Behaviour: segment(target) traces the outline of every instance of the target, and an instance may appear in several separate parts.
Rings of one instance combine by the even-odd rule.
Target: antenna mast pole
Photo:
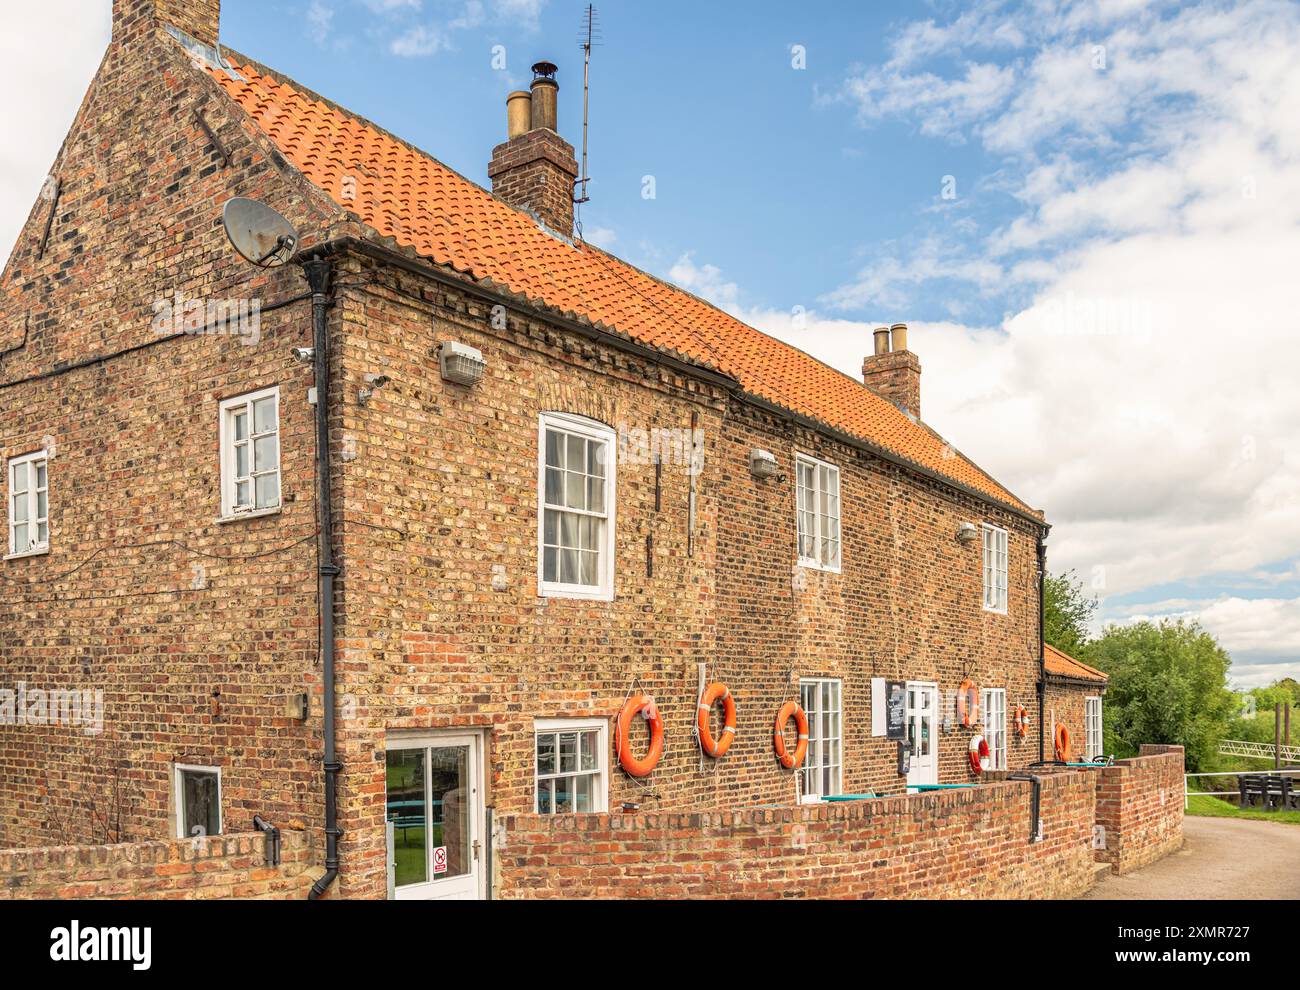
[[[585,18],[586,36],[582,44],[585,55],[584,62],[584,112],[583,133],[581,193],[576,202],[580,204],[589,202],[588,187],[589,178],[588,169],[589,94],[590,84],[590,67],[595,28],[595,9],[592,4],[588,4]]]

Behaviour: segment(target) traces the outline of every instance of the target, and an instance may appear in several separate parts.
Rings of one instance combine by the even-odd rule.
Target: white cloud
[[[389,48],[392,54],[404,57],[428,56],[450,48],[452,43],[446,33],[435,26],[429,25],[417,25],[408,29],[391,41]]]
[[[7,94],[5,104],[5,141],[0,142],[0,260],[7,258],[31,210],[111,37],[110,5],[103,1],[88,14],[84,0],[45,0],[40,5],[15,4],[5,10],[4,29],[0,34],[0,90]]]
[[[465,0],[458,13],[444,21],[411,24],[389,42],[389,52],[400,57],[419,57],[432,55],[455,47],[455,39],[458,34],[490,26],[505,27],[529,33],[538,30],[542,13],[548,0]],[[417,0],[365,0],[373,8],[382,7],[385,14],[390,14],[408,8],[419,8]]]
[[[985,33],[968,41],[970,30],[924,24],[902,31],[890,64],[853,75],[842,90],[867,121],[888,114],[980,140],[1010,178],[1023,209],[1000,229],[961,248],[929,241],[882,256],[824,300],[846,311],[900,314],[938,279],[958,279],[985,295],[1009,284],[1034,290],[1030,302],[996,328],[918,326],[911,337],[925,369],[922,406],[926,419],[1019,494],[1046,509],[1054,524],[1051,565],[1101,575],[1111,596],[1173,581],[1255,568],[1300,556],[1300,390],[1295,387],[1300,345],[1293,326],[1300,299],[1294,264],[1300,214],[1300,10],[1271,0],[1247,0],[1229,7],[1090,3],[1072,6],[1064,18],[1032,3],[1018,22],[1036,47],[1020,46],[1013,32],[997,33],[1002,4],[980,4]],[[1014,87],[993,87],[978,109],[965,91],[971,49],[1015,48]],[[938,51],[958,65],[946,79],[912,63]],[[1106,69],[1092,69],[1092,43],[1105,45]]]
[[[308,36],[318,45],[324,45],[328,39],[332,29],[334,14],[334,9],[322,0],[312,0],[307,11]]]

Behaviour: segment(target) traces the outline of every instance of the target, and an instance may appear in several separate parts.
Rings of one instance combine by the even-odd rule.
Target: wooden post
[[[1282,714],[1284,706],[1280,703],[1275,704],[1275,770],[1281,770],[1281,762]]]

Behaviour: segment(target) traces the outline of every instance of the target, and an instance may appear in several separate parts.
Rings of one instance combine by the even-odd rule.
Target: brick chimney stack
[[[893,403],[905,412],[920,420],[920,389],[921,367],[918,357],[908,349],[908,329],[906,324],[898,324],[890,328],[881,328],[874,331],[874,352],[864,360],[863,369],[864,384]]]
[[[549,228],[567,237],[572,236],[574,215],[574,189],[579,171],[573,147],[558,134],[556,65],[540,62],[533,66],[534,77],[530,92],[514,92],[507,97],[508,141],[495,148],[488,171],[494,194],[511,205],[531,213]]]
[[[153,21],[170,24],[195,39],[211,47],[216,47],[219,33],[220,0],[113,0],[112,31],[114,39],[121,40]]]

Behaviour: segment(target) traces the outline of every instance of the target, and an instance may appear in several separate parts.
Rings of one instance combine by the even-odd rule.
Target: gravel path
[[[1184,825],[1185,845],[1180,851],[1142,869],[1123,876],[1108,875],[1083,899],[1100,900],[1133,900],[1296,899],[1300,898],[1300,825],[1205,817],[1186,817]]]

